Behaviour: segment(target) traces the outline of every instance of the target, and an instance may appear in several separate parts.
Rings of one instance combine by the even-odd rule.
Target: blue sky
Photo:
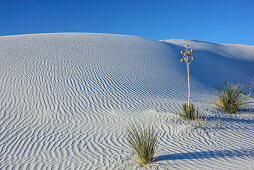
[[[0,36],[9,35],[39,33],[64,32],[79,32],[106,33],[134,35],[157,40],[165,39],[178,38],[183,39],[183,38],[221,43],[247,44],[254,45],[254,0],[173,0],[81,0],[0,0]]]

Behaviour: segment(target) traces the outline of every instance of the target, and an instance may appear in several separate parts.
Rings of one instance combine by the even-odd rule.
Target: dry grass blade
[[[197,111],[197,114],[193,115],[196,117],[194,117],[194,121],[196,122],[197,127],[202,129],[207,122],[208,114],[205,115],[207,116],[205,116],[201,114]]]

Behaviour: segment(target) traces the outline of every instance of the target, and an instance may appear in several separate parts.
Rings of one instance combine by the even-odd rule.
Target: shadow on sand
[[[239,109],[239,113],[240,112],[252,113],[253,115],[254,111],[254,108],[243,108]]]
[[[176,160],[191,159],[202,159],[207,158],[230,157],[254,157],[254,148],[249,148],[251,149],[232,150],[228,150],[212,151],[194,152],[184,153],[180,153],[157,156],[156,161]]]

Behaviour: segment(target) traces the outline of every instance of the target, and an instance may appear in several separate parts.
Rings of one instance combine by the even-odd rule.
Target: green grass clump
[[[194,119],[196,115],[195,112],[195,108],[194,104],[190,103],[192,104],[188,107],[188,105],[189,104],[185,103],[183,104],[182,105],[182,109],[181,107],[182,111],[182,116],[187,119]]]
[[[152,163],[154,159],[154,154],[156,149],[157,141],[157,132],[154,128],[150,126],[146,127],[141,126],[143,125],[138,124],[134,125],[134,124],[128,129],[127,130],[127,140],[132,149],[134,149],[134,150],[138,157],[140,163],[145,165],[148,164]]]
[[[218,100],[215,104],[224,111],[228,113],[235,113],[238,111],[239,107],[245,106],[248,104],[249,96],[245,95],[247,93],[248,89],[244,85],[239,83],[237,84],[235,84],[229,81],[225,81],[221,83],[221,86],[220,89],[217,85],[216,89],[214,89],[219,99]]]

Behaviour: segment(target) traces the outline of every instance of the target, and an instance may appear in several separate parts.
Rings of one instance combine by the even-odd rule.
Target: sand
[[[184,49],[184,41],[176,39],[172,40],[157,41],[134,36],[107,34],[77,33],[59,33],[55,34],[42,34],[7,36],[0,37],[0,136],[0,169],[147,169],[137,163],[136,158],[126,140],[126,130],[131,122],[135,121],[152,124],[160,131],[156,155],[157,160],[150,169],[254,169],[254,121],[253,110],[242,110],[241,114],[230,116],[223,113],[213,106],[213,102],[216,97],[211,87],[223,80],[230,80],[249,84],[254,74],[254,46],[229,44],[218,44],[191,40],[187,41],[194,52],[195,59],[191,65],[191,100],[199,108],[202,113],[210,115],[207,123],[202,130],[189,122],[183,121],[178,114],[181,104],[187,101],[187,77],[185,65],[180,62],[181,56],[180,51]],[[216,126],[221,119],[221,129]]]

